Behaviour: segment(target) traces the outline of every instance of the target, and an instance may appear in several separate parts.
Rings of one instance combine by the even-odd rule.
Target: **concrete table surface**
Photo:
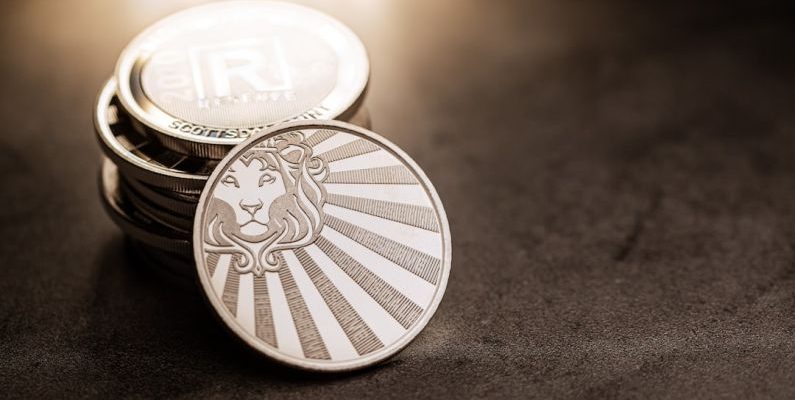
[[[795,59],[791,47],[795,26],[782,8],[766,3],[689,2],[429,1],[306,1],[342,20],[360,35],[371,53],[372,77],[367,104],[376,130],[405,149],[425,170],[439,192],[449,215],[453,241],[453,268],[446,296],[427,329],[404,351],[383,365],[347,375],[309,375],[278,366],[245,351],[216,322],[193,286],[166,282],[126,247],[122,235],[101,209],[95,183],[101,156],[92,133],[92,102],[126,43],[147,25],[193,1],[4,1],[0,10],[0,177],[0,398],[88,397],[386,398],[795,398]]]

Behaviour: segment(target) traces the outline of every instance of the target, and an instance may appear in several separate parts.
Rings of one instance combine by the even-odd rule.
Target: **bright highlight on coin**
[[[221,159],[232,146],[272,125],[289,120],[324,119],[347,119],[354,114],[367,85],[369,65],[364,46],[353,32],[334,18],[310,8],[279,2],[257,1],[235,1],[216,3],[192,8],[159,21],[136,37],[122,53],[116,69],[119,98],[126,111],[146,129],[155,131],[164,146],[187,155]]]
[[[234,148],[213,172],[199,202],[193,230],[194,254],[202,287],[213,308],[227,326],[251,347],[279,361],[304,369],[329,371],[352,370],[384,360],[402,349],[420,332],[433,315],[444,293],[451,265],[450,229],[439,197],[421,169],[400,149],[372,132],[347,124],[335,122],[304,122],[279,126]]]

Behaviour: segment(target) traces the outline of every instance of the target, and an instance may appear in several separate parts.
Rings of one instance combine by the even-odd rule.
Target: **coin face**
[[[194,155],[219,158],[233,145],[273,124],[296,119],[332,119],[351,111],[364,91],[368,80],[369,66],[364,46],[352,31],[334,18],[309,8],[285,3],[262,1],[233,1],[200,6],[177,13],[158,22],[135,38],[122,53],[116,71],[121,102],[131,115],[164,136],[166,147],[184,141],[194,144],[176,149]]]
[[[402,151],[378,135],[352,125],[336,122],[303,123],[280,126],[236,147],[216,168],[203,191],[194,223],[194,253],[202,288],[217,314],[232,331],[254,349],[283,363],[306,369],[332,371],[357,369],[385,359],[406,346],[425,326],[442,298],[450,270],[451,245],[448,223],[438,195],[419,167]]]

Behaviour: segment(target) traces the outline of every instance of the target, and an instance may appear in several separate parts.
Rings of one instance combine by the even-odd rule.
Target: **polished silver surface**
[[[233,1],[204,5],[182,11],[160,20],[134,38],[121,54],[115,72],[120,100],[125,109],[168,148],[184,154],[209,158],[222,158],[232,146],[274,124],[294,120],[347,118],[353,115],[365,91],[369,75],[369,64],[364,46],[352,31],[334,18],[313,9],[288,3],[261,1]]]
[[[438,195],[420,168],[400,149],[374,133],[349,124],[332,122],[294,123],[277,127],[233,149],[214,171],[202,195],[193,230],[194,253],[201,285],[213,308],[232,331],[254,349],[281,362],[304,369],[324,371],[351,370],[371,365],[390,357],[407,345],[425,327],[443,296],[450,271],[451,243],[448,223]]]
[[[118,225],[121,230],[136,240],[161,250],[178,254],[191,254],[190,236],[185,233],[171,229],[151,219],[133,206],[120,190],[119,185],[119,172],[114,163],[107,159],[103,159],[99,182],[102,203],[111,219]]]

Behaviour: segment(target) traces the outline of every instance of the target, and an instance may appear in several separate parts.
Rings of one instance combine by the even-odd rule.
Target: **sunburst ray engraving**
[[[380,340],[334,285],[330,281],[304,249],[295,249],[294,253],[337,320],[358,353],[362,355],[375,351],[384,346]]]
[[[254,292],[255,320],[255,333],[258,338],[273,346],[278,346],[277,342],[273,317],[267,285],[266,277],[254,277],[254,282],[253,286]]]
[[[327,197],[326,203],[341,207],[409,225],[434,232],[439,232],[438,224],[433,208],[408,204],[351,196],[330,193]]]
[[[360,155],[374,152],[380,150],[380,147],[368,141],[360,139],[356,140],[335,148],[317,156],[329,163],[340,160]]]
[[[239,273],[233,268],[229,268],[224,286],[222,298],[224,303],[231,314],[236,316],[237,312],[239,283]],[[238,255],[235,255],[230,263],[234,264],[237,260]]]
[[[429,282],[433,284],[437,282],[442,260],[375,233],[327,214],[326,219],[327,226],[344,235]]]
[[[415,177],[403,166],[392,166],[344,171],[331,172],[327,178],[326,183],[335,184],[333,183],[346,184],[409,184],[413,185],[418,183]]]
[[[324,237],[320,236],[315,244],[319,248],[341,269],[363,289],[383,308],[405,328],[409,328],[422,313],[423,309],[382,279],[355,260]]]
[[[307,138],[304,142],[308,147],[313,147],[330,138],[337,134],[337,132],[323,129],[320,129],[315,131],[312,135]]]
[[[296,329],[305,357],[313,359],[330,359],[330,356],[316,325],[308,309],[289,269],[285,267],[285,262],[281,252],[278,257],[281,267],[278,273]]]
[[[206,258],[207,268],[210,276],[212,276],[213,275],[218,264],[219,258],[220,258],[219,254],[213,253],[209,253]]]
[[[420,206],[431,206],[427,199],[427,195],[421,185],[403,184],[399,185],[391,184],[325,184],[328,195],[334,194],[385,201],[389,201]]]

